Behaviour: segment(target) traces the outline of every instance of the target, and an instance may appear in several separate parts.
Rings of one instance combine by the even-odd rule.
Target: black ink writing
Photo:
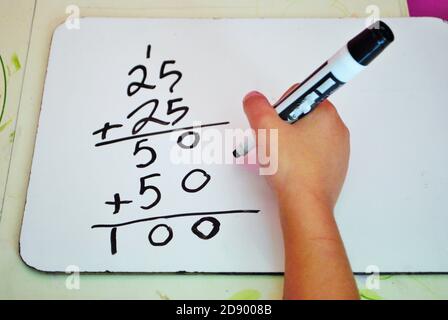
[[[183,190],[190,193],[194,193],[199,191],[205,187],[210,180],[211,178],[211,176],[201,169],[195,169],[191,171],[182,179],[181,186]],[[190,176],[197,172],[199,172],[204,177],[204,181],[198,186],[194,188],[191,188],[186,186],[186,183]]]
[[[108,145],[125,141],[142,138],[152,136],[170,133],[172,132],[188,130],[199,128],[202,128],[216,126],[227,125],[230,123],[228,122],[218,122],[216,123],[212,123],[208,124],[191,126],[160,131],[152,132],[136,135],[128,136],[111,140],[103,141],[95,144],[95,147],[99,147],[101,146]]]
[[[136,134],[140,132],[149,122],[151,122],[162,125],[167,125],[170,123],[157,118],[153,116],[155,112],[157,109],[159,102],[157,99],[151,99],[142,104],[136,109],[127,116],[128,119],[144,107],[150,104],[154,105],[151,111],[147,117],[142,118],[136,122],[133,128],[132,129],[132,134]]]
[[[116,238],[117,228],[112,228],[110,232],[110,238],[111,250],[111,254],[114,255],[117,253],[117,242]]]
[[[254,213],[259,213],[261,210],[255,210],[249,209],[247,210],[237,210],[217,211],[195,212],[182,213],[169,215],[149,217],[115,224],[99,224],[91,226],[92,229],[101,228],[108,228],[121,227],[130,225],[134,224],[147,222],[160,219],[169,219],[176,218],[193,216],[218,215],[238,214],[247,213],[245,214]]]
[[[165,224],[159,224],[152,228],[148,236],[148,239],[150,243],[154,246],[164,246],[170,242],[173,237],[173,233],[172,228]],[[163,241],[157,242],[153,239],[153,235],[156,230],[160,228],[164,228],[168,233],[167,236]]]
[[[203,217],[194,223],[191,229],[193,233],[199,237],[200,239],[207,240],[213,238],[219,231],[220,227],[220,223],[216,218],[212,217]],[[200,225],[204,223],[205,222],[209,222],[212,224],[212,228],[208,234],[204,234],[203,232],[199,230]]]
[[[201,239],[206,240],[213,238],[220,230],[220,222],[212,215],[221,215],[247,213],[259,213],[260,210],[229,210],[227,211],[192,212],[160,216],[151,217],[114,224],[103,224],[93,225],[91,229],[102,228],[111,228],[110,238],[112,255],[116,254],[117,250],[117,246],[116,233],[118,228],[134,224],[142,223],[162,219],[168,219],[198,216],[207,216],[196,221],[192,226],[191,230],[195,235]],[[171,227],[166,224],[159,224],[152,228],[148,236],[149,242],[154,246],[163,246],[170,242],[173,237],[174,233]],[[157,229],[164,227],[168,234],[165,240],[157,242],[153,238],[153,234]],[[212,228],[207,235],[198,228],[205,222],[209,222],[212,224]]]
[[[151,45],[149,44],[148,46],[147,44],[146,57],[148,59],[150,58],[151,50]]]
[[[96,135],[100,133],[101,133],[101,138],[102,140],[106,139],[108,131],[111,129],[122,127],[122,124],[118,124],[110,125],[109,121],[108,123],[107,121],[102,128],[93,132],[92,135]]]
[[[183,78],[182,72],[178,68],[175,60],[162,60],[157,75],[152,72],[154,66],[151,60],[152,48],[151,44],[147,44],[145,53],[146,61],[135,64],[128,72],[129,81],[126,88],[128,99],[132,100],[134,106],[125,112],[127,123],[122,124],[113,124],[106,122],[102,128],[93,132],[92,135],[101,135],[101,141],[96,143],[95,147],[110,145],[131,140],[135,141],[133,156],[139,159],[135,165],[142,173],[139,179],[139,194],[141,198],[151,197],[152,199],[147,205],[144,199],[144,205],[140,205],[140,209],[153,211],[162,199],[162,192],[157,185],[157,177],[161,177],[160,173],[146,172],[158,158],[157,151],[149,137],[184,131],[177,139],[177,145],[183,149],[192,149],[198,145],[200,140],[200,134],[193,129],[226,125],[230,122],[220,122],[180,127],[171,129],[147,132],[150,125],[156,127],[169,125],[174,126],[186,118],[190,109],[182,97],[175,93]],[[201,239],[206,240],[213,238],[219,232],[221,224],[215,216],[244,213],[258,213],[260,210],[226,210],[228,211],[190,212],[160,216],[155,216],[113,224],[101,224],[93,225],[91,229],[100,228],[110,228],[110,251],[113,256],[117,253],[117,231],[120,227],[162,219],[168,219],[197,216],[201,217],[191,227],[191,232]],[[181,182],[182,190],[188,193],[196,193],[203,189],[211,180],[211,176],[202,169],[194,169],[186,174]],[[151,245],[160,247],[168,244],[173,239],[174,231],[168,224],[159,223],[149,231],[148,240]],[[126,205],[138,201],[121,199],[120,193],[116,192],[112,201],[105,201],[106,205],[113,206],[113,214],[117,214]],[[125,127],[129,132],[112,139],[108,137],[110,130]],[[211,229],[205,233],[203,226],[211,225]]]
[[[148,139],[144,139],[140,140],[136,143],[133,155],[135,156],[136,155],[140,152],[143,151],[148,151],[150,156],[150,158],[147,163],[137,164],[136,167],[140,168],[144,168],[152,164],[156,160],[157,156],[156,152],[155,151],[152,147],[145,146],[141,146],[141,144],[146,142],[149,140]]]
[[[175,75],[176,76],[176,80],[171,84],[170,89],[169,89],[172,94],[174,90],[174,86],[179,82],[182,77],[182,73],[181,72],[177,70],[167,71],[165,69],[166,65],[171,64],[175,64],[175,61],[173,60],[167,60],[162,63],[160,70],[159,78],[162,79],[166,77],[171,75]]]
[[[191,149],[197,146],[200,140],[199,134],[196,132],[192,131],[188,131],[183,133],[178,137],[177,142],[178,146],[182,148],[183,149]],[[192,136],[194,137],[192,143],[189,145],[184,144],[183,140],[188,136]]]
[[[112,201],[106,201],[105,204],[110,205],[114,205],[114,209],[113,214],[117,214],[120,210],[121,206],[121,204],[128,204],[133,202],[130,200],[121,200],[120,195],[119,193],[115,193],[114,196],[114,200]]]
[[[176,107],[175,109],[174,104],[178,102],[182,102],[184,100],[181,98],[175,98],[177,99],[172,99],[168,100],[167,113],[167,115],[171,115],[180,112],[182,113],[170,124],[174,125],[178,122],[188,113],[189,109],[187,106]]]
[[[146,191],[151,190],[155,192],[156,194],[156,199],[150,204],[146,206],[139,206],[143,209],[148,210],[152,208],[158,204],[161,199],[161,193],[159,189],[155,186],[151,185],[146,185],[146,180],[151,178],[160,176],[160,174],[156,173],[155,174],[151,174],[140,178],[140,195],[144,195]]]
[[[155,85],[147,84],[145,83],[147,76],[147,70],[145,66],[141,65],[137,65],[130,70],[128,74],[130,76],[135,72],[140,69],[142,73],[142,78],[140,82],[131,82],[128,86],[127,90],[127,94],[128,96],[132,96],[136,93],[142,88],[149,89],[155,89],[156,87]],[[134,88],[136,89],[131,89]]]

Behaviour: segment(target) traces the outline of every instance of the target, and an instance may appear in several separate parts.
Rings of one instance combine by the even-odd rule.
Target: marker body
[[[281,118],[285,121],[292,124],[310,112],[329,96],[344,84],[352,79],[359,73],[377,56],[381,53],[388,44],[394,40],[393,33],[385,23],[379,21],[363,31],[351,40],[316,70],[293,91],[283,98],[273,106]],[[238,146],[234,152],[234,157],[245,156],[255,145],[255,141],[253,137],[246,144]]]
[[[277,103],[274,107],[282,119],[290,123],[293,123],[298,120],[313,109],[335,91],[362,71],[365,67],[352,58],[346,45],[314,72],[312,76],[305,80],[297,89]]]

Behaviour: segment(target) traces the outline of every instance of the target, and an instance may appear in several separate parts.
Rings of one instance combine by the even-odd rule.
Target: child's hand
[[[264,96],[257,92],[251,92],[244,99],[244,109],[253,129],[278,129],[278,147],[274,142],[267,139],[257,139],[258,148],[267,152],[272,160],[272,152],[278,152],[278,169],[276,173],[268,177],[269,183],[275,191],[278,198],[285,250],[285,268],[284,299],[358,299],[359,297],[354,279],[335,220],[332,213],[343,184],[347,172],[349,155],[349,133],[333,105],[329,101],[324,102],[308,115],[291,126],[281,119]],[[266,140],[265,145],[261,145]]]
[[[243,102],[245,112],[253,129],[256,133],[258,129],[278,129],[278,147],[272,142],[267,142],[272,158],[272,152],[278,152],[278,171],[273,175],[267,177],[270,184],[278,195],[280,202],[285,197],[299,201],[304,198],[317,200],[332,210],[340,192],[347,172],[349,156],[349,132],[339,116],[334,106],[329,102],[325,101],[309,114],[295,123],[291,125],[281,120],[275,110],[262,94],[255,91],[246,95]],[[296,89],[294,85],[290,90]],[[267,146],[257,146],[263,148]]]

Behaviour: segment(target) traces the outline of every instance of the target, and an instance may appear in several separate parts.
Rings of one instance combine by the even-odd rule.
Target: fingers
[[[325,100],[319,104],[314,111],[310,113],[308,117],[311,118],[320,118],[332,121],[335,121],[342,122],[342,121],[335,107],[330,101],[326,100]]]
[[[305,125],[316,126],[320,128],[325,132],[328,130],[336,134],[337,133],[349,136],[349,131],[345,124],[339,115],[337,110],[331,102],[325,99],[321,104],[316,107],[312,112],[294,125],[300,126]]]
[[[276,111],[271,105],[264,95],[256,91],[252,91],[246,95],[243,101],[244,110],[253,130],[263,129],[278,128],[287,124],[282,121]],[[342,120],[333,104],[329,100],[324,100],[320,105],[302,120],[295,124],[300,126],[305,125],[303,122],[312,123],[317,123],[318,126],[327,127],[328,129],[335,128],[341,133],[348,135],[349,133],[347,128]],[[300,83],[296,83],[289,88],[282,96],[279,101],[283,99],[300,85]]]
[[[256,91],[252,91],[246,95],[243,101],[244,109],[251,125],[252,129],[265,128],[271,128],[280,123],[275,121],[280,119],[277,113],[264,96],[260,93]],[[277,103],[297,88],[301,83],[296,83],[289,88],[280,98]],[[259,123],[266,121],[266,119],[268,123]]]
[[[263,129],[278,128],[284,124],[273,107],[271,105],[264,95],[256,91],[252,91],[246,95],[243,101],[244,110],[251,126],[255,131],[259,129]]]
[[[327,100],[323,100],[315,109],[315,110],[308,115],[308,118],[327,117],[335,118],[335,117],[339,118],[339,116],[336,109],[333,104],[329,101]]]

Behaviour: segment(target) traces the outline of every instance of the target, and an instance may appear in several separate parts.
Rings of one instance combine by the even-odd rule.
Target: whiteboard
[[[245,19],[143,19],[83,18],[79,30],[58,26],[53,36],[20,241],[20,255],[27,265],[41,271],[62,272],[75,265],[81,272],[154,272],[283,273],[283,247],[276,200],[255,166],[206,162],[173,163],[173,155],[190,156],[204,137],[223,134],[228,130],[249,127],[240,103],[244,94],[254,89],[264,92],[273,103],[291,84],[302,80],[346,42],[365,27],[364,19]],[[396,41],[358,77],[330,98],[351,131],[351,158],[349,172],[335,214],[354,272],[370,272],[376,268],[382,272],[448,272],[448,134],[446,105],[448,29],[439,19],[385,19],[396,35]],[[113,127],[102,131],[107,123]]]

